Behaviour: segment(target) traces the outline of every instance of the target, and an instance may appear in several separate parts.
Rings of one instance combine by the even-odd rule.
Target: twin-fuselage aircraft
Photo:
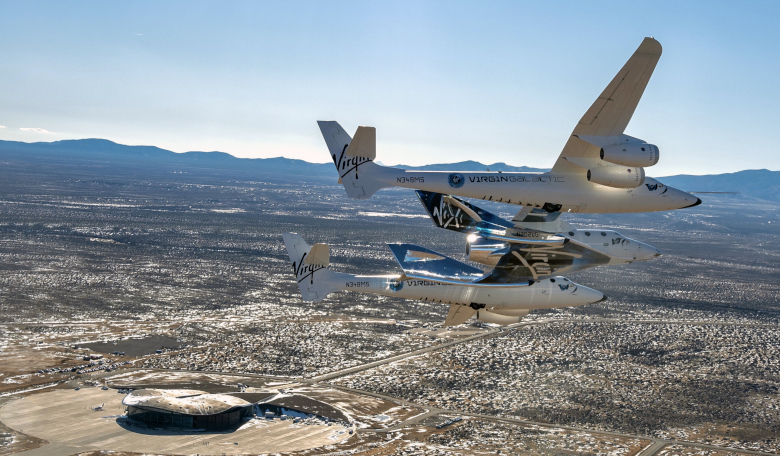
[[[329,247],[325,244],[308,245],[299,234],[288,233],[283,236],[304,301],[320,301],[331,293],[341,291],[362,292],[451,305],[444,326],[461,324],[473,316],[486,323],[508,324],[517,323],[532,309],[576,306],[606,300],[601,292],[579,285],[560,275],[596,266],[622,264],[659,257],[659,250],[608,229],[577,229],[560,219],[563,213],[625,213],[663,211],[696,206],[702,201],[690,194],[665,185],[645,175],[645,170],[659,161],[659,147],[624,133],[661,54],[660,43],[647,37],[580,120],[551,171],[543,173],[483,172],[422,172],[376,165],[376,130],[372,127],[358,127],[353,139],[336,121],[318,122],[341,182],[350,198],[367,199],[384,187],[416,188],[418,197],[436,226],[466,234],[466,259],[483,265],[484,270],[413,244],[387,244],[401,267],[402,274],[367,276],[338,273],[329,269]],[[510,221],[496,216],[456,196],[522,206]]]
[[[624,133],[661,54],[661,44],[651,38],[645,38],[639,47],[579,121],[551,170],[543,173],[487,172],[424,172],[376,165],[376,128],[359,126],[353,139],[336,121],[319,121],[319,126],[347,194],[350,198],[367,199],[383,187],[403,187],[543,209],[548,212],[627,213],[674,210],[698,205],[702,201],[693,195],[673,188],[645,175],[644,168],[655,165],[659,159],[659,147]]]

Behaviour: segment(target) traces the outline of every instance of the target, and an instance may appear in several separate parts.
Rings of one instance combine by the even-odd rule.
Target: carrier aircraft
[[[659,159],[659,150],[657,146],[624,133],[661,55],[662,47],[654,38],[645,38],[638,48],[578,122],[551,170],[544,173],[484,172],[430,172],[407,170],[376,165],[376,128],[359,126],[353,138],[335,121],[322,121],[318,123],[347,195],[356,199],[368,199],[381,188],[404,187],[537,208],[549,212],[626,213],[674,210],[699,205],[701,200],[690,194],[673,188],[645,175],[645,168],[655,165]]]
[[[603,301],[606,297],[600,292],[577,284],[564,277],[558,276],[535,280],[507,268],[497,268],[487,273],[480,269],[458,261],[424,247],[408,244],[387,244],[402,270],[402,274],[380,275],[353,275],[329,270],[330,257],[328,244],[316,244],[309,246],[299,234],[287,233],[282,235],[304,301],[320,302],[331,293],[345,291],[366,293],[446,304],[450,306],[444,325],[449,326],[461,324],[474,316],[482,322],[505,325],[517,323],[533,309],[542,309],[577,306]]]

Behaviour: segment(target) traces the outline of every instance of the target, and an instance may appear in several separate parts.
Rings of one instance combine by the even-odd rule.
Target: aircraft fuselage
[[[601,300],[604,296],[601,292],[577,284],[563,277],[557,277],[540,280],[526,286],[508,286],[502,287],[454,285],[419,279],[408,279],[400,280],[402,276],[397,275],[387,276],[355,276],[347,274],[339,274],[338,278],[334,277],[333,285],[341,290],[382,295],[407,299],[448,304],[468,305],[477,304],[489,309],[542,309],[585,305]]]
[[[360,171],[366,167],[372,178],[388,186],[404,187],[504,203],[541,208],[551,211],[593,213],[629,213],[663,211],[684,208],[700,204],[700,200],[695,196],[668,186],[648,177],[642,186],[629,189],[614,188],[588,182],[584,173],[579,174],[492,172],[447,172],[415,171],[379,166],[372,163],[365,163],[358,168],[358,178],[353,181],[356,188],[360,185]]]

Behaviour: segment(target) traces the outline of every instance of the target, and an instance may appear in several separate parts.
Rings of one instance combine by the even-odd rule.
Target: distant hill
[[[254,159],[238,158],[223,152],[194,152],[178,153],[152,146],[129,146],[102,139],[83,139],[48,142],[29,143],[0,140],[0,157],[3,156],[29,160],[38,159],[65,161],[79,160],[94,161],[115,164],[158,165],[163,164],[188,166],[194,168],[210,168],[233,169],[243,171],[269,171],[278,172],[293,171],[326,175],[329,170],[334,174],[332,163],[319,164],[281,157],[264,159]]]
[[[40,161],[49,165],[56,163],[71,164],[86,163],[120,167],[134,166],[157,170],[161,165],[181,167],[194,171],[224,170],[233,171],[245,177],[249,175],[300,176],[310,179],[333,179],[336,174],[331,163],[320,164],[282,157],[263,159],[238,158],[223,152],[195,152],[177,153],[152,146],[129,146],[102,139],[84,139],[31,143],[0,140],[0,158],[28,162]],[[738,192],[746,196],[776,201],[780,201],[780,171],[748,170],[725,174],[697,176],[691,175],[679,175],[660,178],[665,184],[687,191],[712,192]],[[543,172],[548,169],[510,166],[504,163],[486,165],[476,161],[466,161],[449,164],[434,164],[416,167],[401,165],[396,167],[410,170],[441,171],[476,171]]]
[[[747,170],[731,173],[712,175],[679,175],[660,178],[663,183],[679,189],[694,192],[736,192],[753,197],[775,201],[780,201],[780,171],[762,170]]]
[[[411,170],[428,171],[484,171],[488,169],[491,171],[516,172],[545,172],[550,170],[547,168],[533,168],[524,166],[518,167],[512,166],[501,162],[487,165],[474,161],[466,161],[462,162],[447,164],[435,164],[413,167],[415,166],[399,165],[394,167]]]

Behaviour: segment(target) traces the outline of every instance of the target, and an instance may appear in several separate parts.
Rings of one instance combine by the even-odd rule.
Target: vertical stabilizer
[[[329,247],[325,244],[316,244],[312,247],[307,244],[300,235],[293,233],[286,233],[282,236],[289,255],[298,284],[304,301],[312,301],[317,302],[322,300],[329,294],[343,289],[339,282],[341,274],[329,270]]]
[[[380,182],[377,178],[383,168],[372,161],[376,158],[376,129],[372,127],[359,126],[353,139],[336,121],[317,121],[339,175],[339,180],[343,185],[349,198],[357,199],[368,199],[380,189],[393,186]]]

